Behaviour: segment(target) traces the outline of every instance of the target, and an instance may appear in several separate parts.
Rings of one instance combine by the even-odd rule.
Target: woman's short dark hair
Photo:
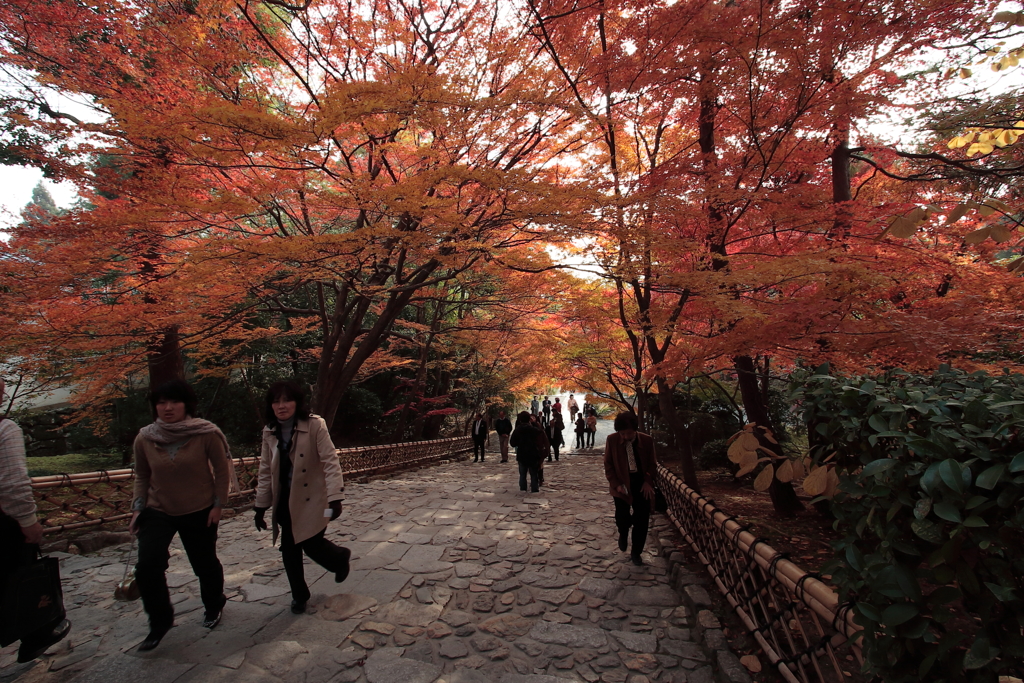
[[[527,411],[521,411],[517,417],[517,425],[522,424],[529,424],[531,417],[531,413]]]
[[[625,411],[616,415],[614,422],[614,431],[618,432],[628,430],[633,430],[635,431],[639,429],[639,424],[637,416],[631,412]]]
[[[296,419],[308,419],[310,415],[306,391],[298,382],[291,380],[283,380],[274,383],[269,387],[265,397],[265,417],[267,426],[273,428],[279,424],[273,409],[273,403],[280,398],[296,401]]]
[[[161,400],[166,400],[184,403],[187,416],[197,417],[198,400],[194,391],[188,383],[183,380],[177,379],[161,384],[150,391],[149,400],[153,417],[157,417],[156,405]]]

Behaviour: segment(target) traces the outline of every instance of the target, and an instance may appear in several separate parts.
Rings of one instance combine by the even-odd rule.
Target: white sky
[[[0,231],[20,222],[20,212],[31,199],[32,190],[43,178],[42,171],[31,167],[8,166],[0,165]],[[77,190],[72,183],[55,183],[44,179],[44,184],[53,197],[58,206],[68,207],[77,199]]]

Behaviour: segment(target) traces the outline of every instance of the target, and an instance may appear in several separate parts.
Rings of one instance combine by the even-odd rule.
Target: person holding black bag
[[[47,577],[26,577],[26,573],[47,570],[47,563],[37,561],[43,530],[36,516],[36,508],[27,471],[22,430],[12,421],[0,416],[0,585],[3,601],[0,619],[3,623],[0,646],[5,647],[20,639],[17,662],[28,662],[42,655],[48,648],[68,635],[72,624],[66,618],[59,582],[59,572]],[[34,599],[31,606],[38,613],[37,605],[45,602],[48,607],[46,614],[11,613],[25,606],[24,596],[25,584],[18,580],[28,579],[35,585],[40,578],[51,594],[49,601]],[[0,402],[3,398],[5,384],[0,378]],[[31,628],[41,619],[45,623]],[[56,586],[47,585],[53,582],[53,575],[56,579]],[[48,564],[57,564],[52,558]],[[24,631],[26,624],[30,630]]]

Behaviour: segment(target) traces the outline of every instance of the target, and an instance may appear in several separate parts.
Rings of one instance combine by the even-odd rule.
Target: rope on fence
[[[861,654],[856,638],[861,628],[853,622],[851,610],[841,608],[836,593],[815,574],[806,572],[748,531],[748,527],[720,510],[709,500],[690,488],[663,466],[658,466],[658,484],[668,502],[668,515],[705,566],[718,588],[783,678],[791,683],[838,683],[846,678],[836,652],[837,648],[848,647],[859,662]]]
[[[53,475],[31,478],[39,515],[47,534],[96,526],[129,518],[134,480],[134,469],[121,469],[86,473]],[[471,437],[454,438],[356,448],[338,449],[337,453],[344,474],[350,476],[367,476],[410,468],[452,457],[473,450]],[[240,503],[240,499],[254,494],[258,477],[259,457],[233,458],[238,475],[240,489],[233,497],[233,502]]]

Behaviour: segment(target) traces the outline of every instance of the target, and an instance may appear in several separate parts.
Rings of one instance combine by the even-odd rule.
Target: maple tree
[[[851,144],[854,123],[908,95],[911,86],[897,75],[930,47],[981,29],[993,3],[953,2],[910,3],[900,7],[810,3],[745,3],[728,5],[601,3],[584,7],[562,2],[531,3],[539,38],[575,95],[594,145],[582,183],[603,196],[602,211],[589,227],[604,251],[601,261],[623,300],[622,328],[644,341],[666,417],[672,424],[671,393],[676,380],[715,367],[731,367],[736,372],[748,420],[773,428],[757,378],[756,359],[840,358],[859,367],[896,362],[933,362],[942,352],[975,347],[994,313],[975,264],[948,238],[936,244],[880,242],[877,218],[920,201],[915,192],[878,183],[864,163],[854,168]],[[773,499],[782,512],[799,506],[788,484],[772,480]]]
[[[238,358],[248,342],[316,332],[322,340],[311,361],[317,364],[314,407],[330,424],[346,387],[377,361],[402,312],[428,292],[490,258],[544,236],[543,223],[572,207],[572,198],[560,196],[545,166],[562,151],[559,135],[571,121],[565,112],[545,105],[553,90],[518,27],[481,2],[468,7],[456,2],[369,2],[356,5],[327,1],[295,6],[278,3],[8,3],[0,11],[4,63],[35,76],[19,97],[6,99],[7,112],[61,147],[60,174],[78,183],[91,205],[45,225],[36,222],[15,229],[5,251],[5,306],[19,323],[5,332],[9,345],[31,346],[49,362],[89,358],[88,367],[65,365],[90,396],[102,400],[116,378],[176,352],[175,334],[194,358]],[[84,122],[46,106],[41,84],[83,97],[102,115],[99,123]],[[45,147],[24,151],[52,160]],[[112,160],[99,166],[76,155]]]

